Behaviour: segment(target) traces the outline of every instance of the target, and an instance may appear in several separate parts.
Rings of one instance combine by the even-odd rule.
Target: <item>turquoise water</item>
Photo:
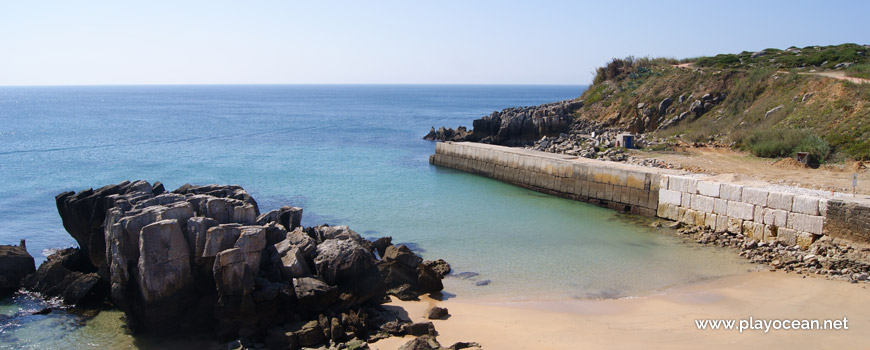
[[[457,271],[479,274],[470,278],[447,278],[446,291],[460,298],[545,299],[617,297],[649,294],[687,283],[745,271],[731,253],[687,245],[678,239],[651,228],[634,217],[589,205],[536,193],[482,177],[428,165],[428,156],[434,152],[434,143],[420,139],[431,126],[470,126],[473,119],[505,107],[540,104],[579,96],[585,86],[181,86],[0,88],[0,240],[0,244],[13,244],[27,238],[29,252],[42,261],[45,249],[74,245],[74,240],[64,231],[54,205],[54,194],[133,179],[164,182],[169,189],[188,183],[242,184],[258,201],[263,212],[287,204],[304,207],[303,225],[345,224],[365,236],[392,236],[395,242],[411,242],[427,258],[445,258]]]

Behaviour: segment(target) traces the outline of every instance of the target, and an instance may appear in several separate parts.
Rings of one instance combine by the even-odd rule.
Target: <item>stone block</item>
[[[697,186],[698,180],[693,178],[690,178],[687,184],[687,192],[691,194],[697,194]]]
[[[692,200],[691,207],[692,209],[706,213],[713,213],[714,205],[714,198],[698,194],[694,194],[696,195],[692,195]]]
[[[764,241],[764,225],[755,223],[751,221],[743,221],[742,225],[743,233],[745,236],[758,241]]]
[[[677,207],[677,218],[675,221],[683,222],[683,219],[687,210],[689,210],[684,207]]]
[[[716,223],[714,230],[719,233],[726,232],[728,228],[729,219],[726,215],[722,214],[713,214],[711,215],[715,215]]]
[[[681,205],[681,201],[682,193],[677,191],[662,189],[659,192],[659,202],[664,203],[677,205]]]
[[[794,195],[785,193],[777,192],[770,192],[768,198],[768,207],[788,211],[792,211],[792,204]]]
[[[688,225],[695,225],[697,220],[696,216],[699,214],[697,211],[691,209],[687,209],[684,214],[681,222]],[[700,214],[703,215],[703,213]]]
[[[681,203],[680,205],[687,208],[691,208],[691,201],[692,195],[686,192],[681,192]]]
[[[661,218],[668,218],[667,214],[668,208],[668,204],[666,203],[659,203],[656,215]]]
[[[788,216],[788,220],[787,227],[800,231],[815,234],[822,234],[824,218],[820,216],[814,216],[791,212]]]
[[[826,199],[820,199],[819,204],[819,212],[821,216],[826,217],[827,217],[828,207],[828,200]]]
[[[697,182],[697,193],[706,196],[711,197],[718,198],[720,194],[720,188],[721,184],[717,182],[709,181],[704,181],[702,180]]]
[[[819,214],[819,198],[804,196],[798,195],[800,196],[795,196],[793,200],[792,211],[798,213],[816,216],[820,215]]]
[[[782,227],[777,227],[777,233],[776,240],[784,243],[789,246],[793,246],[797,244],[797,231],[790,229]]]
[[[643,190],[645,188],[646,178],[645,174],[641,173],[633,172],[626,172],[626,186],[633,188],[639,189]]]
[[[796,238],[796,244],[805,250],[809,248],[820,236],[807,232],[798,232]]]
[[[727,184],[722,184],[720,187],[720,194],[719,198],[731,201],[737,201],[737,202],[741,201],[742,195],[742,191],[743,187],[741,185]]]
[[[665,175],[661,175],[659,179],[659,183],[660,189],[669,189],[668,185],[669,181],[669,176]]]
[[[658,202],[659,194],[658,195],[659,190],[652,190],[648,192],[648,200],[646,205],[644,206],[646,207],[652,209],[650,208],[655,208]]]
[[[765,190],[757,188],[749,187],[744,187],[742,193],[742,200],[743,202],[764,207],[767,206],[769,192]]]
[[[706,213],[698,211],[696,211],[694,225],[699,227],[703,227],[705,225],[706,219]]]
[[[688,193],[689,186],[689,182],[694,179],[682,176],[670,176],[670,177],[667,189],[681,192]]]
[[[763,224],[764,220],[763,221],[764,215],[764,210],[765,208],[761,206],[755,205],[753,211],[753,220],[754,222]]]
[[[780,227],[787,227],[788,212],[783,210],[767,208],[765,208],[763,214],[763,223],[767,225],[774,225]]]
[[[716,230],[716,226],[718,215],[710,213],[705,214],[705,221],[704,226],[709,228],[715,231]]]
[[[728,201],[724,199],[715,198],[714,201],[714,206],[713,213],[718,214],[725,215],[727,212],[727,203]]]
[[[737,218],[743,220],[752,220],[754,213],[754,206],[750,204],[746,203],[739,202],[733,201],[728,201],[726,214],[730,217]]]
[[[739,234],[742,233],[742,228],[743,220],[742,220],[738,218],[728,217],[727,222],[727,231],[735,234]]]

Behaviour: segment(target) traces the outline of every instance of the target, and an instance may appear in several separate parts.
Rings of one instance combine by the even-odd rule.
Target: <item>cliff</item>
[[[611,131],[610,136],[621,130],[644,134],[650,139],[681,140],[692,143],[712,143],[748,149],[755,155],[770,157],[788,156],[798,151],[808,151],[821,160],[835,154],[856,159],[870,159],[870,68],[870,45],[843,44],[835,46],[792,47],[785,50],[773,49],[679,60],[660,58],[635,58],[615,59],[597,70],[594,82],[578,99],[556,103],[571,106],[571,123],[556,123],[534,115],[523,120],[509,109],[499,113],[499,123],[492,123],[495,114],[475,121],[473,130],[444,137],[433,129],[428,136],[433,139],[472,141],[505,145],[529,145],[533,137],[560,137],[556,149],[581,149],[593,145],[600,150],[611,141],[572,136]],[[536,143],[534,147],[543,150],[553,147],[554,141]],[[548,125],[531,132],[514,125]],[[486,128],[482,133],[477,130],[481,125]],[[475,134],[491,136],[483,139]]]

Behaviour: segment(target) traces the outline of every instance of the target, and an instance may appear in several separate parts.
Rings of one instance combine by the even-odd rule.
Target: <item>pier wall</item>
[[[621,164],[596,161],[570,156],[523,149],[468,142],[438,142],[436,146],[436,153],[430,157],[430,163],[442,166],[478,174],[526,188],[566,198],[588,202],[618,210],[648,216],[655,216],[659,200],[660,169],[629,166]]]
[[[591,203],[630,213],[667,219],[709,228],[719,232],[739,233],[759,241],[777,241],[805,248],[824,235],[870,244],[870,201],[852,200],[841,196],[835,199],[810,195],[799,189],[790,190],[777,190],[716,181],[700,175],[689,175],[675,171],[592,160],[578,157],[523,149],[468,142],[438,142],[435,154],[430,157],[430,163],[481,175],[530,189],[562,197]]]

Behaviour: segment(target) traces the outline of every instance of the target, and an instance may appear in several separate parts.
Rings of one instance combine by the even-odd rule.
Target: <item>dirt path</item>
[[[828,72],[800,72],[797,74],[809,75],[813,75],[822,76],[835,79],[849,81],[858,84],[870,83],[870,79],[859,78],[847,76],[846,72],[840,71],[830,71]],[[785,71],[779,71],[779,73],[790,73]]]
[[[857,194],[870,195],[870,172],[865,167],[870,164],[861,165],[857,162],[848,162],[844,164],[838,164],[823,165],[816,169],[802,167],[789,160],[779,161],[772,159],[760,158],[744,153],[722,148],[686,148],[675,151],[658,152],[632,151],[632,155],[641,158],[654,158],[682,168],[690,172],[720,175],[731,174],[731,180],[741,182],[760,182],[801,187],[810,189],[851,193],[852,176],[857,173],[858,181]]]

